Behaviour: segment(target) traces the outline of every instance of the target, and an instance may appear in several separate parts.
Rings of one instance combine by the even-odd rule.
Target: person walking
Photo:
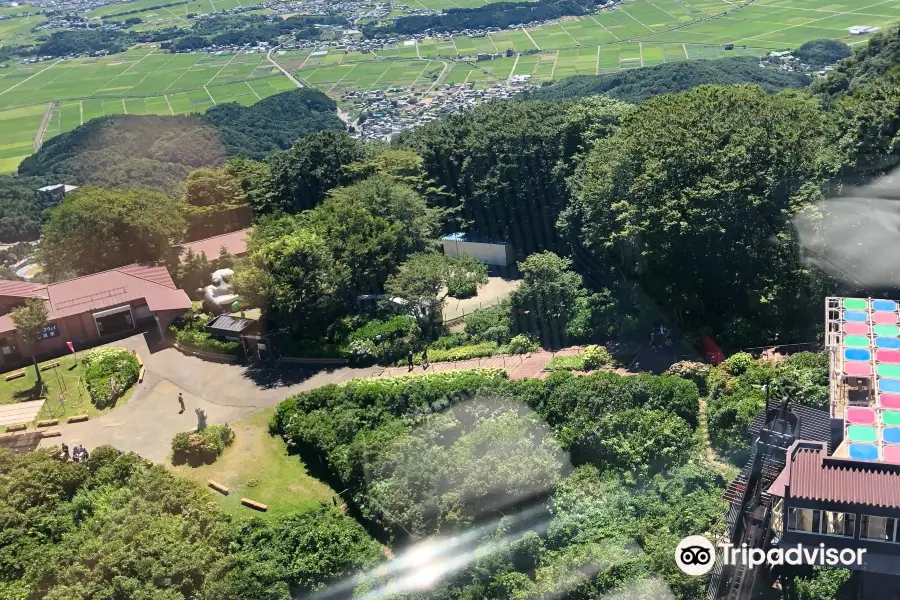
[[[422,355],[422,359],[423,369],[427,369],[429,365],[428,355],[427,350],[427,346],[423,351]]]
[[[408,370],[409,372],[413,371],[414,367],[413,360],[413,353],[411,349],[409,349],[407,354],[407,358]]]
[[[178,396],[178,401],[180,405],[180,409],[179,414],[183,414],[186,410],[182,392],[181,394],[180,392]]]

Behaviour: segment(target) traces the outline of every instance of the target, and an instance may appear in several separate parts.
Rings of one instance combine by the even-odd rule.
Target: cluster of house
[[[534,86],[527,85],[527,80],[517,79],[496,84],[488,88],[475,89],[473,84],[444,84],[427,93],[399,88],[392,88],[386,91],[376,90],[365,92],[347,92],[340,98],[346,102],[352,102],[355,109],[366,116],[353,125],[351,133],[356,138],[366,140],[388,140],[398,133],[420,126],[446,115],[472,108],[482,102],[497,99],[508,99]]]
[[[138,331],[154,331],[162,337],[170,324],[192,306],[188,292],[178,288],[165,266],[133,264],[52,284],[44,284],[15,280],[0,280],[0,371],[16,368],[36,357],[43,359],[61,355],[69,351],[69,343],[77,350],[101,344]],[[48,323],[41,332],[40,341],[32,345],[25,344],[10,316],[11,311],[32,298],[44,301],[49,316]],[[184,244],[179,249],[183,257],[190,250],[196,254],[204,253],[216,257],[223,246],[235,257],[246,253],[246,237],[250,230],[246,229]]]

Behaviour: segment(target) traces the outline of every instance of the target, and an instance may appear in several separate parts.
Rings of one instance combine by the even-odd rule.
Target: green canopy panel
[[[900,327],[892,325],[875,325],[874,328],[875,335],[881,337],[896,337],[900,336]]]
[[[900,411],[882,411],[882,420],[885,425],[894,426],[900,426]]]
[[[857,426],[856,425],[848,427],[847,437],[852,441],[857,442],[865,442],[874,443],[877,439],[877,432],[874,427],[862,426]]]
[[[881,377],[889,378],[894,379],[900,379],[900,365],[886,364],[881,364],[877,366],[877,374]]]
[[[869,338],[864,336],[851,335],[844,338],[844,345],[850,347],[864,348],[869,346]]]
[[[868,308],[868,303],[865,299],[851,298],[843,298],[843,308],[847,309],[851,309],[864,310]]]

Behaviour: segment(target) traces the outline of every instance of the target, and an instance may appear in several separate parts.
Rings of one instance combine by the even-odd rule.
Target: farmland
[[[166,54],[157,49],[143,47],[103,58],[48,61],[31,65],[14,64],[0,73],[0,171],[10,171],[26,156],[32,153],[32,142],[38,130],[48,103],[54,102],[44,139],[68,131],[93,118],[113,114],[179,114],[204,111],[215,104],[232,101],[248,105],[273,94],[293,88],[293,84],[271,65],[261,53],[233,53],[217,56],[206,54]]]
[[[470,83],[485,87],[518,75],[529,75],[534,84],[578,74],[600,74],[676,61],[717,58],[739,54],[761,55],[772,50],[794,48],[809,40],[824,38],[842,39],[849,44],[865,41],[865,36],[849,36],[846,29],[853,25],[870,25],[883,28],[900,21],[900,4],[893,0],[860,3],[855,0],[836,0],[826,5],[814,0],[759,0],[741,5],[719,0],[631,0],[612,10],[582,17],[565,18],[537,27],[496,32],[480,37],[457,36],[450,39],[424,39],[365,55],[333,49],[326,53],[290,52],[281,61],[304,81],[336,96],[345,91],[413,87],[428,90],[438,80],[442,83]],[[457,57],[504,53],[509,49],[524,55],[475,62]],[[432,9],[445,0],[421,0]],[[734,44],[733,50],[724,50],[724,44]]]

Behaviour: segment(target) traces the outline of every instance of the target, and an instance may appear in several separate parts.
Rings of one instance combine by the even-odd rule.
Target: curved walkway
[[[42,441],[42,446],[58,446],[61,441],[71,446],[81,444],[90,449],[103,444],[110,444],[120,449],[134,451],[156,462],[164,462],[169,452],[171,439],[176,433],[196,428],[198,416],[195,411],[199,409],[204,412],[209,424],[232,422],[264,408],[274,406],[290,395],[329,384],[378,374],[379,368],[335,368],[317,369],[282,367],[274,369],[264,367],[214,363],[182,354],[173,348],[164,348],[151,352],[143,336],[139,335],[111,344],[137,351],[144,361],[146,369],[145,380],[136,387],[127,403],[101,416],[84,423],[58,425],[63,436]],[[186,411],[179,414],[178,393],[183,393]]]
[[[292,394],[360,377],[404,375],[410,371],[405,367],[378,368],[324,367],[300,367],[288,365],[239,365],[210,362],[183,354],[173,348],[151,349],[142,334],[111,344],[139,352],[147,370],[144,381],[137,385],[128,402],[101,416],[84,423],[59,425],[62,436],[41,441],[43,446],[57,446],[61,442],[83,445],[89,449],[105,444],[136,452],[156,462],[164,462],[169,452],[171,440],[176,433],[197,427],[197,410],[203,411],[209,424],[232,422],[262,409],[274,406]],[[426,370],[419,366],[414,368],[413,373],[452,371],[480,368],[500,368],[506,370],[511,379],[543,378],[549,375],[544,369],[554,353],[539,351],[529,355],[507,355],[453,362],[435,363]],[[581,348],[573,347],[556,352],[563,355],[577,353]],[[186,410],[181,414],[177,399],[180,392],[183,396]]]

